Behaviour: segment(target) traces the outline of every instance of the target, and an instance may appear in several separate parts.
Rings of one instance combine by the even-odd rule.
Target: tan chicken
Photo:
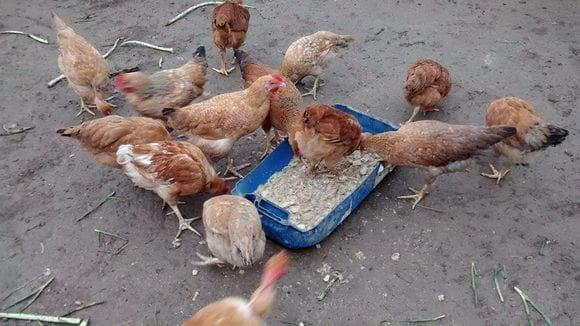
[[[243,267],[252,265],[261,258],[264,252],[266,240],[257,209],[250,201],[242,197],[230,195],[223,195],[204,201],[202,215],[208,247],[214,257],[207,257],[197,253],[201,260],[197,265],[208,265],[228,263],[236,267]]]
[[[235,142],[240,138],[251,133],[259,128],[269,113],[270,105],[270,94],[275,93],[281,88],[285,86],[284,78],[280,75],[266,75],[258,79],[248,88],[242,91],[222,94],[205,101],[191,104],[179,109],[168,108],[163,110],[163,114],[168,117],[168,125],[179,133],[189,138],[190,142],[199,147],[205,154],[215,158],[228,156]],[[244,166],[234,167],[233,160],[229,160],[227,170],[238,177],[242,177],[238,171]]]
[[[296,139],[298,146],[298,154],[308,162],[313,173],[317,173],[319,164],[323,162],[327,169],[334,174],[338,174],[337,165],[341,158],[349,155],[359,147],[362,129],[357,119],[351,115],[325,105],[312,105],[307,107],[304,113],[303,120],[304,126],[302,130],[296,133]]]
[[[227,70],[226,61],[226,52],[227,48],[239,49],[244,43],[249,26],[250,14],[248,10],[242,6],[242,0],[232,0],[224,3],[216,7],[213,12],[211,27],[213,35],[213,40],[220,53],[221,61],[221,65],[220,69],[212,68],[214,71],[227,76],[231,71],[235,69],[235,66]]]
[[[505,97],[492,102],[488,108],[486,116],[486,126],[505,125],[509,125],[515,127],[517,131],[515,135],[502,141],[494,146],[494,149],[503,159],[500,171],[490,164],[491,174],[481,174],[487,177],[497,179],[497,185],[509,171],[513,164],[527,165],[533,161],[540,151],[552,146],[558,145],[564,141],[568,134],[567,130],[545,122],[541,119],[533,106],[521,99],[514,97]]]
[[[73,29],[69,27],[52,11],[53,26],[56,32],[59,49],[58,65],[63,75],[65,75],[69,84],[80,98],[81,104],[81,109],[77,115],[87,112],[94,115],[87,105],[87,101],[95,104],[98,110],[105,115],[110,115],[112,111],[112,105],[105,101],[104,96],[107,89],[109,77],[109,68],[107,62],[93,46],[81,36],[75,33]]]
[[[407,77],[404,85],[403,92],[405,99],[415,107],[413,113],[407,122],[411,122],[419,112],[438,111],[434,106],[449,93],[452,85],[451,77],[447,69],[438,63],[432,60],[419,60],[409,67],[407,73]]]
[[[120,145],[125,144],[131,144],[135,145],[158,141],[172,140],[170,135],[161,121],[143,117],[123,117],[115,115],[105,117],[88,121],[76,126],[57,130],[61,135],[74,138],[80,141],[82,147],[93,154],[98,162],[107,166],[116,168],[120,168],[116,160],[116,152]]]
[[[165,108],[177,108],[182,107],[190,103],[193,99],[202,95],[206,81],[205,77],[207,66],[205,48],[201,45],[195,52],[192,59],[179,68],[163,70],[150,75],[141,72],[125,73],[116,78],[115,86],[127,94],[126,99],[129,104],[138,112],[142,115],[153,118],[163,118],[162,111]]]
[[[315,33],[301,38],[290,45],[286,52],[281,68],[282,74],[291,80],[295,84],[299,82],[307,76],[315,76],[314,86],[310,91],[302,96],[312,95],[316,99],[319,82],[323,69],[327,67],[331,58],[334,57],[339,48],[345,48],[355,39],[350,35],[341,35],[326,31],[320,31]]]
[[[139,187],[155,192],[173,211],[179,222],[179,228],[173,243],[176,247],[180,245],[179,237],[182,231],[187,229],[200,235],[190,224],[195,219],[184,219],[178,207],[178,197],[204,192],[218,195],[226,193],[229,189],[225,181],[217,176],[216,172],[200,149],[189,143],[178,141],[164,141],[137,145],[126,144],[119,146],[116,155],[117,163],[122,166],[126,175]]]
[[[297,149],[297,144],[295,140],[295,133],[302,129],[303,104],[301,94],[294,84],[290,83],[286,87],[270,95],[270,111],[262,126],[266,136],[265,143],[265,148],[263,153],[261,159],[265,157],[271,150],[270,131],[274,126],[274,142],[279,140],[278,130],[287,133],[289,137],[289,142],[296,153]],[[240,68],[245,88],[250,87],[253,82],[264,75],[273,74],[280,74],[278,71],[270,67],[251,57],[245,52],[237,49],[234,53]]]
[[[499,126],[487,127],[463,125],[453,125],[431,120],[406,123],[399,130],[392,132],[387,132],[375,135],[364,133],[360,148],[376,154],[393,167],[398,166],[421,168],[425,174],[425,186],[419,191],[408,188],[416,194],[412,195],[399,197],[413,200],[413,209],[429,192],[431,186],[438,176],[447,173],[466,171],[470,158],[506,138],[515,134],[515,128],[508,126]]]
[[[220,325],[235,326],[261,326],[266,325],[264,319],[266,319],[272,311],[275,300],[276,284],[284,275],[288,269],[289,261],[288,255],[284,250],[276,255],[272,256],[266,264],[258,289],[254,291],[249,301],[241,298],[233,297],[226,298],[208,305],[197,312],[189,319],[184,322],[184,326],[216,326]]]

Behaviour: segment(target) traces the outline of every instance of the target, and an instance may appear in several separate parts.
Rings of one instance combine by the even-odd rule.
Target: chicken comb
[[[279,74],[272,74],[273,79],[277,81],[278,82],[284,82],[284,76],[283,76]]]

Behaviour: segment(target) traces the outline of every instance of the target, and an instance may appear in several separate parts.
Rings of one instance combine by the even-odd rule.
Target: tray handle
[[[273,203],[254,194],[246,194],[244,197],[254,203],[260,213],[277,222],[283,225],[291,225],[288,222],[289,216],[288,212],[284,209]]]

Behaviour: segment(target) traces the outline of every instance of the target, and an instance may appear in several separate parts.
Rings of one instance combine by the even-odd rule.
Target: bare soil
[[[299,37],[321,29],[353,34],[357,41],[334,60],[322,77],[325,82],[319,93],[320,103],[346,103],[383,119],[398,122],[406,120],[412,110],[400,95],[406,69],[417,58],[432,58],[446,65],[455,83],[448,98],[428,118],[453,123],[482,124],[487,105],[496,98],[512,94],[532,102],[546,119],[570,131],[569,139],[558,148],[550,148],[530,167],[515,167],[500,186],[478,175],[488,167],[483,161],[469,172],[440,177],[424,204],[443,212],[411,207],[409,202],[395,198],[423,182],[420,172],[400,168],[386,178],[358,209],[318,248],[292,252],[292,267],[281,283],[276,307],[268,322],[273,325],[378,325],[381,321],[448,316],[436,323],[443,325],[523,325],[527,322],[519,299],[512,289],[515,284],[533,299],[557,325],[580,325],[580,176],[578,126],[580,55],[580,2],[576,0],[478,1],[461,0],[343,1],[255,1],[265,18],[253,12],[245,49],[262,61],[277,67],[287,46]],[[202,9],[166,28],[164,23],[193,1],[26,1],[0,0],[0,30],[17,29],[48,37],[52,44],[44,45],[22,36],[0,35],[0,122],[36,127],[24,133],[0,138],[0,294],[50,269],[56,279],[26,312],[55,315],[68,311],[75,301],[87,302],[105,300],[103,304],[74,314],[91,318],[92,325],[152,325],[156,309],[160,325],[178,325],[193,312],[210,302],[228,295],[249,296],[259,280],[262,263],[241,273],[227,268],[204,268],[192,276],[194,251],[207,252],[201,238],[185,233],[181,248],[172,249],[171,241],[177,225],[175,219],[160,212],[161,200],[154,194],[135,187],[122,173],[98,165],[74,141],[55,134],[57,128],[77,124],[78,99],[64,82],[49,90],[45,84],[59,74],[50,14],[52,9],[104,52],[119,35],[177,49],[174,55],[141,48],[122,48],[109,59],[112,71],[138,65],[145,71],[154,72],[161,56],[165,67],[179,66],[201,43],[207,47],[210,65],[218,66],[218,55],[211,41],[209,22],[211,8]],[[236,163],[255,162],[262,146],[261,132],[241,140],[235,148]],[[117,255],[100,251],[95,228],[127,237],[129,244]],[[238,69],[229,78],[209,72],[208,90],[213,94],[240,89],[241,82]],[[326,263],[345,277],[321,302],[317,296],[327,286],[318,270]],[[481,273],[478,307],[473,304],[468,265],[475,260]],[[498,265],[504,265],[507,278],[501,282],[507,302],[501,304],[495,295],[492,272]],[[184,214],[191,218],[200,214],[203,196],[185,198]],[[114,190],[119,198],[110,200],[81,222],[74,221]],[[120,98],[116,100],[121,116],[133,114]],[[268,243],[265,258],[280,249],[277,245]]]

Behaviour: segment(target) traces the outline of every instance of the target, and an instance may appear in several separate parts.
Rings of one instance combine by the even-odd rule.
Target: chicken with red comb
[[[286,251],[282,251],[275,255],[266,263],[259,287],[253,293],[249,301],[241,298],[232,297],[226,298],[208,305],[197,312],[191,318],[184,322],[184,326],[210,326],[214,325],[243,326],[255,326],[266,325],[264,320],[271,313],[275,299],[275,289],[277,282],[286,274],[289,264],[289,257]]]

